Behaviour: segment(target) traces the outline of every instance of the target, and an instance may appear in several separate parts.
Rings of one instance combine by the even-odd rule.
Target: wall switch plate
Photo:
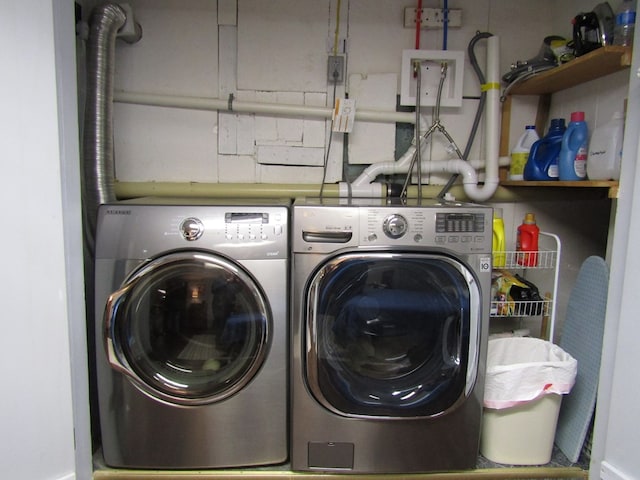
[[[438,50],[403,50],[401,77],[401,96],[400,103],[405,106],[416,105],[417,78],[414,74],[414,63],[419,62],[421,81],[420,87],[421,93],[420,106],[435,106],[437,101],[437,94],[441,76],[441,66],[444,61],[448,65],[442,91],[440,105],[446,107],[460,107],[462,103],[463,75],[465,55],[463,51]]]
[[[443,9],[439,8],[422,8],[420,17],[421,23],[421,28],[443,28],[445,19],[445,13]],[[447,16],[448,28],[462,27],[462,9],[448,9]],[[416,14],[418,9],[411,7],[406,7],[404,13],[404,28],[415,28],[416,24]]]
[[[330,55],[328,58],[328,81],[331,83],[344,83],[344,56],[338,55]]]

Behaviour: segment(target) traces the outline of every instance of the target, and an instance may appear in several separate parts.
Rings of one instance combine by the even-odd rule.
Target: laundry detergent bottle
[[[586,179],[586,168],[588,148],[588,131],[584,111],[571,112],[571,120],[562,138],[561,147],[558,166],[559,180],[564,181],[577,181]]]
[[[558,180],[558,164],[562,139],[566,129],[564,118],[555,118],[551,120],[549,129],[546,135],[532,145],[527,162],[524,169],[524,180],[535,181],[541,181]]]
[[[523,134],[519,138],[511,153],[511,162],[509,170],[509,180],[523,180],[523,174],[525,166],[529,156],[531,147],[539,138],[534,125],[527,125]]]
[[[494,208],[493,215],[493,239],[492,243],[493,257],[493,268],[502,268],[506,266],[505,232],[503,217],[501,208]]]
[[[615,112],[610,121],[603,125],[594,129],[589,142],[589,148],[587,162],[587,175],[590,180],[619,180],[622,154],[622,148],[624,124],[624,118],[622,112]]]
[[[516,245],[516,264],[528,267],[534,267],[538,265],[538,243],[540,230],[536,223],[535,213],[526,213],[522,224],[518,226],[517,230]]]

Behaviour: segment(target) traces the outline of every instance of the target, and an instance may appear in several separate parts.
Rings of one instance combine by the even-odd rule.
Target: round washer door
[[[310,279],[306,293],[306,376],[309,387],[316,399],[328,409],[341,415],[360,417],[429,417],[443,415],[464,401],[476,382],[481,316],[480,288],[472,272],[461,261],[442,255],[403,253],[353,253],[339,255],[325,262]]]
[[[234,395],[248,384],[263,364],[269,348],[272,319],[265,295],[252,276],[239,265],[223,257],[201,252],[173,252],[155,259],[143,265],[129,276],[118,291],[110,296],[105,311],[105,335],[107,354],[111,366],[127,375],[142,391],[154,397],[177,404],[194,405],[216,402]]]

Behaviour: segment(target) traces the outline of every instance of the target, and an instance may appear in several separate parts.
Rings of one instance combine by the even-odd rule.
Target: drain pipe
[[[467,162],[459,159],[427,162],[421,162],[421,169],[423,173],[438,172],[461,175],[465,194],[472,200],[480,202],[490,199],[496,191],[499,183],[499,146],[500,108],[499,37],[492,36],[487,39],[488,43],[487,70],[487,83],[481,87],[487,91],[486,112],[485,164],[485,177],[482,187],[478,183],[478,176],[474,166],[474,162]],[[351,185],[344,182],[340,182],[340,195],[362,197],[376,197],[382,194],[382,185],[374,181],[380,175],[404,174],[408,172],[413,157],[416,153],[416,146],[412,145],[402,157],[397,162],[385,162],[369,166]],[[504,158],[503,163],[507,163],[508,159]]]
[[[237,100],[232,94],[226,99],[207,97],[198,97],[118,91],[114,93],[114,101],[118,103],[159,107],[209,111],[217,111],[235,113],[260,114],[292,117],[301,117],[321,119],[331,119],[333,112],[333,108],[302,105],[267,103]],[[414,114],[404,112],[358,109],[355,114],[355,119],[360,121],[390,123],[390,122],[415,123]]]

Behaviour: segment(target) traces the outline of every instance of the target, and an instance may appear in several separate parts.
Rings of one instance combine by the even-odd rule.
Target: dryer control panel
[[[106,258],[142,259],[152,257],[166,251],[180,249],[198,249],[216,251],[237,259],[263,259],[288,258],[288,233],[289,215],[287,206],[271,205],[171,205],[153,204],[145,205],[121,203],[114,205],[105,205],[100,208],[99,223],[101,234],[98,243],[98,253]]]

